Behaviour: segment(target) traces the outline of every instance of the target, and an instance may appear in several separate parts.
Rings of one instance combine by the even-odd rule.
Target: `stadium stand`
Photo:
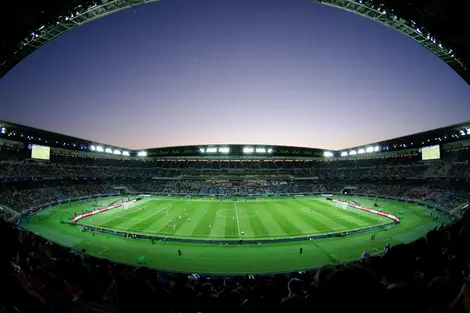
[[[409,312],[468,312],[470,301],[470,273],[468,248],[470,244],[470,215],[466,214],[462,219],[449,226],[443,226],[429,232],[426,237],[406,245],[399,245],[386,249],[382,256],[368,258],[358,263],[287,275],[255,276],[242,276],[226,278],[163,274],[147,268],[136,268],[86,256],[84,251],[75,251],[58,246],[3,221],[0,227],[2,246],[2,273],[0,301],[5,312],[201,312]]]
[[[457,312],[470,312],[470,214],[466,205],[470,202],[470,173],[468,145],[460,144],[444,150],[438,160],[423,162],[417,150],[406,153],[385,153],[350,159],[313,157],[302,159],[293,157],[256,159],[165,158],[109,157],[94,154],[60,150],[53,150],[48,161],[31,160],[18,145],[5,143],[0,149],[0,228],[1,252],[0,309],[6,312],[332,312]],[[160,195],[213,195],[219,197],[262,195],[288,195],[322,193],[350,193],[414,199],[436,206],[459,217],[450,224],[431,230],[425,237],[411,243],[388,247],[378,256],[365,255],[361,260],[345,265],[327,266],[314,271],[277,275],[245,275],[227,278],[164,273],[144,267],[139,268],[89,256],[85,251],[73,251],[39,237],[10,222],[19,214],[67,199],[98,195],[118,194],[123,193],[150,193]]]
[[[90,195],[101,195],[117,193],[111,186],[118,184],[134,192],[146,192],[158,194],[208,194],[220,196],[246,195],[293,194],[319,192],[340,192],[345,185],[354,185],[358,194],[380,195],[418,199],[450,209],[470,199],[466,184],[450,183],[445,179],[468,179],[470,175],[468,160],[469,153],[467,149],[451,153],[454,161],[443,160],[433,163],[424,163],[414,156],[380,158],[346,161],[283,161],[259,162],[255,161],[237,162],[209,161],[188,162],[174,161],[148,161],[113,159],[52,155],[51,161],[46,163],[33,162],[19,158],[17,153],[9,149],[1,149],[0,178],[9,182],[2,185],[0,202],[21,212],[40,205],[68,198]],[[257,179],[230,180],[231,177],[243,177],[243,175],[255,175]],[[370,180],[380,180],[380,184],[370,182]]]

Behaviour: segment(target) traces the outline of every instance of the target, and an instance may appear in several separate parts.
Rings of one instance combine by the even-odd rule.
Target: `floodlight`
[[[341,153],[342,158],[343,157],[348,156],[348,152],[344,151]]]
[[[465,130],[460,130],[460,134],[463,136],[467,135],[466,134]]]
[[[328,151],[325,151],[324,153],[324,157],[333,157],[333,153]]]
[[[105,151],[104,150],[103,147],[99,146],[97,146],[96,149],[96,151],[101,152]]]
[[[228,147],[219,147],[219,152],[222,153],[228,153],[230,152],[230,148]]]
[[[1,128],[1,133],[4,134],[6,133],[6,128],[4,127]]]
[[[246,153],[253,153],[254,151],[255,150],[251,147],[244,147],[243,152]]]
[[[467,135],[469,135],[470,133],[470,128],[467,128],[466,131]]]
[[[374,149],[375,152],[377,152],[381,149],[380,148],[379,146],[375,146]]]
[[[273,149],[272,148],[268,148],[267,152],[270,153],[274,152],[273,151]]]
[[[361,154],[365,153],[365,149],[362,148],[358,150],[358,154]]]
[[[138,155],[136,156],[143,157],[147,156],[147,152],[145,151],[140,151],[136,154]]]
[[[96,149],[94,145],[91,145],[90,148],[90,150],[95,151]]]
[[[122,154],[124,156],[129,156],[129,154],[130,156],[129,151],[123,151]]]
[[[121,155],[121,151],[117,149],[116,148],[113,152],[113,154],[117,155]]]
[[[358,153],[354,150],[350,151],[349,155],[355,155]]]
[[[216,153],[217,152],[217,148],[215,147],[209,147],[211,148],[207,148],[206,151],[209,153]]]
[[[266,149],[264,148],[256,148],[256,153],[266,153]]]
[[[200,153],[205,153],[205,149],[203,148],[201,148],[199,149]]]
[[[366,150],[367,153],[371,153],[374,152],[374,148],[372,147],[367,147]]]
[[[110,148],[106,148],[105,151],[107,153],[113,153],[112,149]]]

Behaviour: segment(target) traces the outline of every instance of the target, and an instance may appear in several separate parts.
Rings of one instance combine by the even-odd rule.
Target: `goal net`
[[[135,208],[135,203],[132,203],[125,205],[117,209],[120,211],[125,211]]]
[[[340,208],[345,210],[349,208],[347,204],[339,203],[335,202],[337,203],[335,203],[337,208]]]

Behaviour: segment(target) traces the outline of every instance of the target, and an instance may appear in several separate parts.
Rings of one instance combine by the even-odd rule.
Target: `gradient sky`
[[[0,119],[131,149],[198,144],[266,144],[338,149],[374,142],[470,120],[470,88],[451,68],[420,45],[391,29],[356,15],[329,7],[300,0],[171,0],[139,6],[136,12],[126,10],[89,23],[59,37],[25,59],[0,81],[1,108]]]

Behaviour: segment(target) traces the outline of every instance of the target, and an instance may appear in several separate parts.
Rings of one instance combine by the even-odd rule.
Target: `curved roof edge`
[[[182,157],[197,156],[244,156],[248,155],[259,156],[286,156],[309,157],[339,156],[343,153],[356,152],[364,148],[364,152],[396,151],[432,145],[449,143],[459,141],[463,139],[470,139],[470,121],[391,139],[362,145],[336,151],[332,150],[317,148],[270,145],[252,144],[228,144],[206,145],[193,145],[131,150],[121,147],[61,134],[5,121],[0,121],[0,138],[27,144],[31,143],[63,149],[79,151],[94,151],[103,150],[102,155],[109,154],[122,154],[125,150],[131,156],[148,156],[155,157],[178,156]]]
[[[395,30],[410,38],[430,51],[447,64],[470,85],[470,39],[467,32],[470,27],[470,2],[466,0],[457,0],[453,1],[443,0],[426,1],[412,0],[407,1],[395,0],[382,1],[376,0],[307,0],[312,2],[333,7],[354,13],[382,24]],[[0,78],[30,54],[51,40],[81,25],[110,14],[130,8],[134,10],[140,5],[152,2],[158,2],[159,0],[68,0],[61,1],[49,0],[39,0],[32,5],[24,0],[18,0],[8,3],[12,6],[0,20],[0,37],[3,41],[0,47]]]

